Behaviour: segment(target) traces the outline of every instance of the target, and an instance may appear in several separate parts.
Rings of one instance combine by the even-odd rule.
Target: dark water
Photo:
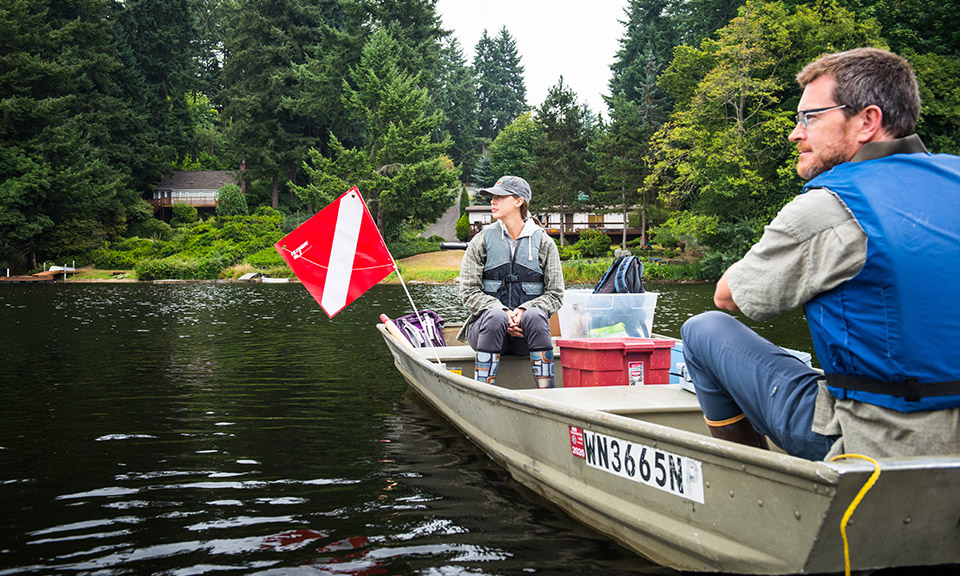
[[[407,309],[400,287],[379,286],[330,321],[300,285],[141,285],[0,285],[0,574],[428,574],[621,574],[665,572],[578,524],[518,484],[406,389],[373,325],[381,311],[394,317]],[[710,286],[662,286],[655,330],[676,336],[685,317],[710,306]],[[413,286],[414,300],[454,322],[463,318],[454,287]],[[794,314],[758,328],[777,343],[794,348],[811,350],[802,316]]]

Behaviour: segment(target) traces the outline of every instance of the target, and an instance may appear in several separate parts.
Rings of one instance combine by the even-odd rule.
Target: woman
[[[492,196],[491,205],[494,221],[473,238],[467,249],[461,264],[461,300],[471,314],[458,336],[459,341],[466,340],[477,353],[475,364],[476,381],[495,384],[501,354],[530,355],[534,377],[539,388],[554,387],[553,346],[548,319],[561,307],[564,284],[558,250],[553,241],[533,218],[528,217],[531,192],[529,185],[523,178],[504,175],[493,187],[479,192]]]

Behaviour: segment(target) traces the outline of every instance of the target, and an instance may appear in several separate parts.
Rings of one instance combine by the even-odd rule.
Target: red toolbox
[[[563,387],[572,387],[668,384],[671,354],[674,339],[623,338],[594,338],[556,339],[560,352],[560,362],[562,367]]]

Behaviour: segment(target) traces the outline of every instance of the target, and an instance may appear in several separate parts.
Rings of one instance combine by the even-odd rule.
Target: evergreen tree
[[[254,176],[271,178],[272,207],[277,208],[279,201],[279,184],[282,173],[287,181],[305,156],[312,141],[305,133],[304,120],[295,114],[288,102],[297,95],[294,65],[303,64],[320,42],[321,19],[319,9],[305,0],[240,0],[230,14],[229,34],[224,40],[226,55],[222,75],[224,86],[224,117],[229,126],[228,136],[237,156]]]
[[[458,170],[443,156],[451,144],[449,137],[437,143],[431,138],[439,129],[444,117],[438,112],[431,112],[433,107],[426,89],[420,87],[419,75],[410,75],[401,70],[398,60],[399,47],[386,29],[380,29],[373,34],[365,46],[361,60],[344,82],[344,104],[349,113],[364,127],[367,140],[361,148],[347,148],[332,134],[328,154],[323,154],[315,149],[310,151],[310,162],[303,164],[311,184],[292,187],[303,201],[316,208],[330,201],[353,185],[358,185],[376,217],[378,225],[388,239],[396,239],[406,224],[420,225],[433,222],[454,203]]]
[[[470,177],[471,182],[476,186],[483,187],[492,185],[496,178],[493,174],[491,168],[491,160],[489,152],[484,152],[478,156],[475,167]]]
[[[343,79],[348,76],[350,69],[359,63],[366,35],[363,22],[369,17],[365,12],[359,12],[354,5],[347,9],[338,0],[329,0],[321,6],[322,18],[319,43],[308,55],[304,64],[293,64],[293,70],[296,83],[291,90],[291,97],[285,98],[282,104],[301,119],[303,132],[311,141],[311,145],[319,147],[323,152],[330,152],[325,148],[331,134],[337,134],[343,144],[349,147],[362,145],[365,140],[364,127],[349,117],[343,104]]]
[[[77,0],[69,3],[50,0],[0,0],[0,101],[4,112],[0,116],[0,259],[15,271],[35,267],[39,260],[82,254],[123,231],[128,211],[139,202],[139,194],[132,188],[133,170],[149,169],[156,161],[147,121],[128,88],[120,84],[124,55],[114,33],[119,6],[110,0]]]
[[[126,0],[118,14],[118,33],[127,57],[122,73],[125,77],[122,85],[128,90],[128,99],[138,104],[139,114],[146,119],[146,127],[152,132],[151,138],[156,140],[158,156],[168,165],[192,151],[194,138],[193,127],[184,94],[194,91],[197,87],[198,67],[194,52],[200,37],[194,10],[195,0]],[[162,174],[136,169],[134,185],[144,190],[156,182]]]
[[[672,104],[664,90],[656,85],[656,77],[669,64],[674,46],[680,44],[681,32],[677,17],[673,9],[678,0],[629,0],[626,11],[626,33],[619,41],[620,47],[611,66],[612,75],[609,86],[612,97],[622,94],[629,101],[651,109],[651,123],[663,123]]]
[[[398,59],[400,68],[409,74],[420,74],[421,87],[426,88],[433,95],[442,85],[441,41],[450,33],[442,29],[440,18],[436,11],[436,0],[363,0],[362,4],[365,8],[375,28],[385,28],[398,45]]]
[[[610,123],[598,139],[596,146],[596,162],[599,180],[602,191],[595,192],[592,197],[595,204],[604,207],[618,206],[622,212],[625,225],[621,245],[626,248],[626,224],[630,207],[639,199],[640,205],[642,244],[646,245],[646,210],[650,194],[638,195],[638,190],[641,186],[647,171],[644,159],[647,151],[647,144],[652,133],[651,125],[641,119],[640,107],[621,93],[611,100]]]
[[[503,128],[511,123],[527,108],[525,84],[523,78],[524,67],[521,65],[515,42],[505,25],[496,38],[490,38],[485,29],[475,48],[474,73],[477,83],[477,98],[479,110],[480,137],[491,141]]]
[[[529,180],[531,168],[536,157],[537,149],[542,138],[542,130],[540,125],[534,118],[531,112],[524,112],[500,132],[489,148],[490,164],[490,185],[503,175],[510,175],[522,177]]]
[[[442,86],[438,94],[440,108],[445,114],[444,130],[453,139],[453,144],[449,152],[454,161],[460,165],[463,175],[471,174],[475,165],[479,146],[478,135],[478,113],[476,103],[476,86],[472,73],[467,65],[457,39],[453,38],[444,47],[442,53]]]
[[[587,126],[588,118],[586,108],[578,103],[576,94],[569,87],[565,86],[561,77],[557,84],[551,87],[546,98],[539,109],[537,117],[542,130],[542,137],[539,141],[532,170],[532,186],[538,191],[533,200],[538,209],[545,211],[549,209],[560,213],[562,223],[567,213],[578,205],[578,194],[590,190],[594,177],[588,145],[593,137]],[[560,245],[565,245],[564,229],[561,224]]]

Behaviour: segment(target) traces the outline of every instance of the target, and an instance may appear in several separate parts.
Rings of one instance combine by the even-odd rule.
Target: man
[[[708,312],[690,319],[682,328],[685,358],[710,430],[717,437],[764,448],[767,437],[791,455],[821,460],[843,452],[885,457],[960,453],[960,355],[956,351],[960,330],[960,157],[928,154],[914,130],[920,111],[919,91],[912,68],[903,58],[881,49],[863,48],[825,56],[805,67],[796,77],[803,91],[798,108],[797,125],[789,137],[800,153],[796,171],[808,182],[801,195],[784,207],[743,259],[726,271],[715,288],[715,305],[761,321],[803,304],[823,374],[811,369],[723,312]]]

